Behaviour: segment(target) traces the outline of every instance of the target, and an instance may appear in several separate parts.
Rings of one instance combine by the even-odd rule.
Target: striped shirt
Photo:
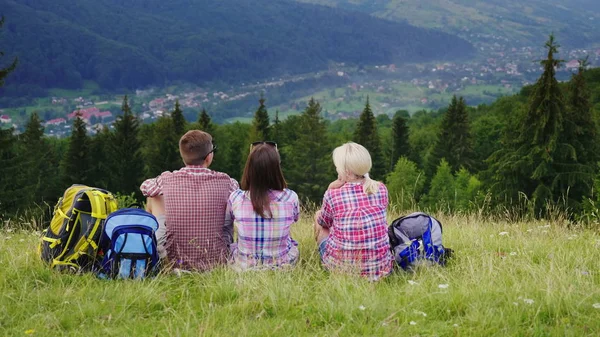
[[[166,242],[165,246],[169,260],[178,268],[203,271],[226,263],[229,256],[229,246],[232,240],[232,228],[225,226],[225,216],[228,197],[230,193],[238,188],[238,183],[226,174],[198,166],[187,166],[178,171],[165,172],[156,178],[145,180],[140,188],[144,196],[153,197],[162,194],[165,202],[166,220]]]
[[[233,268],[242,270],[253,269],[274,268],[292,265],[297,261],[298,255],[297,242],[290,237],[290,226],[299,219],[299,204],[298,197],[294,191],[287,189],[281,191],[269,190],[271,218],[264,218],[255,212],[248,192],[239,189],[230,195],[228,203],[228,213],[237,230],[237,244],[233,250]]]
[[[388,204],[388,194],[385,185],[379,182],[379,191],[368,196],[364,191],[362,183],[347,183],[340,188],[327,190],[324,196],[321,212],[317,220],[320,225],[326,228],[330,228],[330,233],[325,242],[325,250],[322,258],[324,266],[329,269],[335,269],[359,273],[363,276],[376,280],[392,272],[393,262],[393,257],[391,253],[387,231],[386,209]]]

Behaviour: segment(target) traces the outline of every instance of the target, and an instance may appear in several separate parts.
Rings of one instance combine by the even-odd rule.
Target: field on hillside
[[[456,257],[447,268],[421,269],[414,273],[399,272],[377,283],[347,276],[327,273],[321,269],[311,230],[310,215],[306,215],[294,228],[294,236],[299,242],[301,260],[294,270],[282,272],[253,272],[239,273],[223,268],[205,274],[163,275],[143,282],[99,280],[90,275],[80,276],[59,274],[48,269],[40,262],[35,251],[39,233],[3,227],[0,234],[0,336],[123,336],[138,335],[169,336],[353,336],[598,336],[600,331],[600,236],[597,230],[567,229],[560,223],[535,222],[521,223],[491,223],[472,217],[439,217],[444,225],[444,244],[456,250]]]

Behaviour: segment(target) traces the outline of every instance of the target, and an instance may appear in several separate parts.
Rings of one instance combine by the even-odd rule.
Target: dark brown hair
[[[179,148],[182,159],[186,165],[201,165],[204,163],[206,155],[213,149],[212,140],[212,136],[205,132],[198,130],[191,130],[182,136],[179,142]]]
[[[247,159],[241,182],[241,188],[249,192],[254,211],[264,218],[271,218],[272,214],[270,208],[269,190],[284,190],[287,186],[280,165],[280,157],[277,149],[273,146],[266,144],[260,144],[253,147]]]

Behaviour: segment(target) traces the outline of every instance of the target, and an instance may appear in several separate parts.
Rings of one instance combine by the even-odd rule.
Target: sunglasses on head
[[[217,144],[216,146],[213,142],[212,146],[213,144],[212,150],[207,153],[202,159],[203,160],[205,160],[209,154],[210,155],[212,153],[216,153],[217,149]]]
[[[253,142],[250,146],[250,148],[251,150],[254,146],[262,144],[266,144],[275,147],[277,150],[277,143],[273,141],[256,141],[258,142]]]

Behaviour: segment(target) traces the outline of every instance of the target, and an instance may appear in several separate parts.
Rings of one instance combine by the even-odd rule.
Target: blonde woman
[[[338,176],[338,180],[334,181],[325,193],[321,210],[316,213],[315,234],[323,264],[327,269],[358,273],[372,280],[377,280],[391,272],[393,265],[393,257],[390,250],[386,220],[388,200],[388,193],[384,184],[370,179],[368,174],[372,165],[370,154],[366,148],[353,142],[349,142],[333,150],[333,160]]]

